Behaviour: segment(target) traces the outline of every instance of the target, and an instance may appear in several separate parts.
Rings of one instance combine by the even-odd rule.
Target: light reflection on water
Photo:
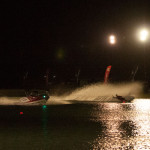
[[[95,111],[92,115],[96,117],[94,120],[98,122],[100,121],[101,123],[101,120],[106,128],[103,131],[103,135],[100,133],[95,140],[91,143],[93,149],[136,149],[134,150],[143,149],[150,149],[150,100],[148,99],[139,99],[141,100],[135,99],[133,103],[127,104],[111,103],[103,104],[99,104],[99,106],[95,109],[102,110],[102,112],[100,111]]]
[[[55,150],[59,149],[70,150],[78,150],[76,149],[85,150],[116,150],[120,149],[125,150],[129,150],[150,149],[150,99],[136,99],[131,103],[113,103],[89,102],[77,103],[66,105],[47,105],[47,107],[35,106],[0,106],[0,121],[1,119],[0,127],[1,131],[0,138],[0,149],[12,150],[17,148],[22,150],[31,149],[42,150],[40,149],[49,150],[47,149]],[[18,114],[22,110],[23,115]]]

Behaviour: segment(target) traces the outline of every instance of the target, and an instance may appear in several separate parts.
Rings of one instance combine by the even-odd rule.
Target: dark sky
[[[10,87],[16,86],[20,86],[23,77],[28,71],[34,77],[42,77],[48,68],[51,76],[55,75],[62,80],[66,80],[73,79],[78,70],[80,69],[80,74],[81,78],[91,80],[95,79],[100,81],[103,80],[105,69],[107,65],[112,65],[111,78],[112,81],[130,80],[132,70],[139,66],[139,69],[137,75],[137,80],[143,79],[144,64],[145,62],[147,71],[150,66],[149,62],[150,56],[150,50],[148,42],[144,45],[136,40],[135,35],[137,29],[143,26],[150,28],[150,12],[148,1],[140,0],[133,1],[129,0],[82,0],[78,1],[76,0],[51,0],[47,1],[38,1],[26,2],[20,1],[19,3],[7,2],[3,5],[1,5],[1,36],[0,53],[1,57],[0,61],[1,71],[1,89],[7,85]],[[115,34],[117,38],[117,42],[115,46],[109,45],[107,39],[110,34]]]

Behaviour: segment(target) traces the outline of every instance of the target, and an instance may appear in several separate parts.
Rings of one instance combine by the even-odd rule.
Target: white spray
[[[141,83],[137,82],[132,82],[134,83],[128,83],[112,84],[108,84],[98,83],[86,86],[82,88],[80,88],[72,92],[71,94],[63,96],[51,96],[47,103],[48,104],[61,104],[59,103],[66,104],[71,103],[72,100],[81,101],[102,101],[105,99],[106,102],[107,100],[111,101],[112,97],[116,95],[116,94],[120,95],[125,96],[131,95],[137,97],[142,93],[143,89],[143,87]]]

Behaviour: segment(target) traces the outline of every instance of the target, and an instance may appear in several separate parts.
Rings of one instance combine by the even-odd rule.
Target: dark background
[[[148,0],[138,0],[134,1],[122,0],[71,0],[50,0],[48,1],[32,1],[28,2],[22,1],[16,3],[7,1],[0,6],[1,10],[1,23],[0,62],[0,88],[23,88],[24,84],[27,82],[31,84],[36,82],[38,84],[45,83],[45,78],[46,72],[48,72],[49,82],[60,84],[58,83],[76,82],[76,75],[80,69],[79,80],[88,83],[103,81],[105,70],[108,65],[112,65],[110,77],[110,82],[131,81],[132,76],[132,72],[138,65],[138,70],[134,80],[149,81],[149,71],[150,65],[149,61],[150,57],[150,39],[144,44],[138,41],[136,37],[137,28],[146,27],[150,30],[150,13]],[[111,34],[115,34],[117,38],[117,43],[113,46],[108,43],[108,36]],[[144,73],[146,70],[146,79]]]

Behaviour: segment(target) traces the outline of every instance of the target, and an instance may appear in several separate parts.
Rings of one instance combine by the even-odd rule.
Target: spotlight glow
[[[110,35],[109,38],[109,43],[113,45],[114,44],[116,43],[116,37],[114,35]]]
[[[139,34],[140,38],[140,41],[145,42],[147,40],[148,36],[148,31],[146,29],[142,29]]]

